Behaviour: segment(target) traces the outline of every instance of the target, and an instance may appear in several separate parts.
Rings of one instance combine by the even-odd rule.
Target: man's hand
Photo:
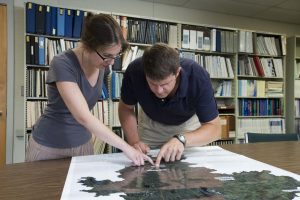
[[[132,145],[134,148],[145,154],[147,154],[150,150],[149,146],[144,143],[140,141]]]
[[[181,157],[184,150],[184,146],[178,139],[174,138],[171,138],[167,143],[163,145],[158,154],[155,164],[158,168],[160,164],[162,158],[166,161],[164,162],[169,162],[169,161],[173,162],[176,160],[180,160]]]

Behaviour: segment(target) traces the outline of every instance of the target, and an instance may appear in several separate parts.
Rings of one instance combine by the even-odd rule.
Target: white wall
[[[218,14],[210,12],[189,9],[159,4],[153,4],[148,2],[133,0],[55,0],[51,1],[41,0],[30,0],[33,2],[41,4],[85,10],[98,10],[107,13],[111,13],[124,14],[132,16],[142,16],[148,18],[156,18],[164,20],[193,24],[228,27],[262,31],[267,32],[273,32],[291,35],[300,35],[300,26],[289,24],[280,23],[243,17],[238,17],[230,15]],[[14,58],[15,63],[14,68],[15,72],[14,81],[15,87],[14,96],[15,94],[14,109],[15,114],[14,121],[14,147],[13,162],[22,162],[24,158],[24,138],[16,137],[16,136],[24,133],[24,99],[21,95],[21,88],[24,84],[24,70],[25,66],[24,61],[24,51],[25,47],[24,34],[24,4],[25,0],[14,0],[14,12],[15,22],[14,26],[15,30],[14,34],[15,50]],[[12,41],[10,45],[14,45]]]
[[[198,24],[205,24],[209,25],[255,30],[270,32],[282,33],[290,35],[300,34],[300,26],[291,24],[279,23],[265,20],[261,20],[245,17],[239,17],[231,15],[220,14],[206,11],[202,11],[166,5],[135,0],[64,0],[55,0],[51,1],[41,0],[33,0],[32,2],[49,5],[50,4],[56,6],[80,9],[98,10],[100,11],[121,13],[126,14],[164,19],[170,21],[182,22]],[[15,0],[15,6],[23,7],[25,1],[21,0]]]

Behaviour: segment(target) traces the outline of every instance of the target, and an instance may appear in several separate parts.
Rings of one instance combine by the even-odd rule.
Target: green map
[[[145,166],[137,167],[126,167],[118,171],[119,177],[123,179],[122,181],[101,180],[97,180],[93,177],[82,177],[79,181],[80,184],[92,188],[80,191],[83,192],[94,193],[96,197],[103,196],[107,196],[114,193],[124,193],[127,195],[121,195],[121,197],[127,200],[184,200],[191,200],[200,199],[207,200],[212,199],[217,200],[221,199],[232,200],[289,200],[297,197],[296,193],[299,192],[300,182],[293,178],[288,176],[276,176],[272,174],[268,170],[244,172],[228,174],[223,174],[213,173],[215,170],[203,167],[195,167],[197,165],[182,161],[163,163],[158,170],[147,162]]]

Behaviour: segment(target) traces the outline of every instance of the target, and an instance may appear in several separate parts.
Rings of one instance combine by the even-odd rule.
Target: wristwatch
[[[177,134],[173,136],[173,137],[178,139],[185,147],[186,144],[186,140],[184,135],[182,134]]]

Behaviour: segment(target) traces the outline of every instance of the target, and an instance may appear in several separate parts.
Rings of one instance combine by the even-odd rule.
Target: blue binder
[[[111,92],[112,99],[116,99],[116,72],[113,71],[111,77],[111,87],[112,91]]]
[[[72,37],[73,23],[74,13],[73,15],[74,11],[70,9],[66,9],[65,12],[65,36],[68,37]]]
[[[26,4],[26,32],[29,33],[35,33],[35,16],[36,8],[36,4],[29,2],[27,3]]]
[[[46,13],[45,16],[45,34],[47,35],[51,35],[51,7],[49,6],[45,6]]]
[[[74,13],[74,20],[73,33],[73,37],[76,38],[80,38],[81,34],[83,19],[83,15],[84,17],[83,11],[79,10],[76,10]]]
[[[39,58],[38,56],[39,60],[39,65],[45,65],[45,38],[43,37],[39,37],[39,49],[38,47],[39,51]]]
[[[57,35],[57,12],[58,8],[56,7],[51,7],[51,21],[50,23],[51,35]]]
[[[65,9],[63,8],[58,8],[57,15],[57,35],[60,36],[65,36]]]
[[[222,52],[221,41],[222,39],[226,40],[224,39],[226,38],[221,38],[221,30],[218,30],[217,28],[216,33],[216,51],[218,52]]]

